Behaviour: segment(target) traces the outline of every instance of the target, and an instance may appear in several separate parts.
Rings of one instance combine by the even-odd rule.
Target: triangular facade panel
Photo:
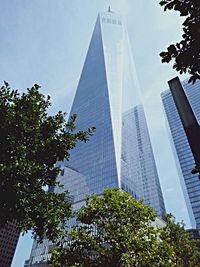
[[[66,166],[73,168],[86,178],[82,187],[80,180],[77,175],[77,184],[75,180],[72,184],[67,180],[67,188],[75,198],[75,202],[85,198],[85,194],[91,194],[92,192],[99,194],[106,188],[119,187],[118,178],[116,156],[116,151],[114,139],[114,132],[111,115],[111,107],[107,75],[106,71],[103,45],[102,38],[102,30],[100,20],[100,16],[98,16],[97,20],[83,68],[75,97],[71,110],[71,114],[77,113],[77,120],[76,122],[77,130],[84,130],[91,126],[95,126],[96,130],[95,134],[90,139],[89,143],[78,143],[75,149],[71,151],[70,161],[65,163]]]

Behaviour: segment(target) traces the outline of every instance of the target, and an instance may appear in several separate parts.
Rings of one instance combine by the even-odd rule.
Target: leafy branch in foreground
[[[71,149],[73,149],[78,141],[82,141],[86,142],[95,129],[90,127],[87,131],[81,131],[75,132],[75,123],[76,115],[73,115],[67,123],[65,119],[66,114],[60,111],[55,116],[49,116],[46,111],[50,105],[50,97],[46,97],[38,91],[40,87],[36,84],[21,95],[17,90],[12,90],[6,81],[0,89],[0,184],[1,191],[0,198],[0,212],[1,216],[0,221],[0,228],[4,228],[8,221],[16,221],[20,231],[25,231],[30,230],[41,239],[45,232],[49,239],[54,240],[59,234],[59,225],[63,222],[64,218],[69,217],[71,213],[70,203],[66,199],[67,192],[58,194],[46,189],[56,185],[56,178],[60,170],[55,164],[58,160],[69,159]]]
[[[189,73],[191,76],[189,82],[194,82],[198,79],[200,79],[200,45],[199,47],[200,39],[200,0],[161,0],[160,5],[164,7],[164,11],[169,10],[174,10],[179,12],[181,17],[182,16],[186,17],[183,23],[183,33],[181,41],[170,45],[165,52],[161,52],[160,54],[163,63],[169,63],[173,58],[175,61],[172,68],[176,69],[180,74],[185,73]]]

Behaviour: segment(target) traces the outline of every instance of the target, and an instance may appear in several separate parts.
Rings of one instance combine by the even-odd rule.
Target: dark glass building
[[[85,202],[85,195],[93,193],[100,195],[107,188],[121,188],[137,199],[144,198],[145,202],[154,208],[160,217],[165,213],[165,209],[159,181],[151,146],[146,122],[138,91],[137,80],[127,34],[126,29],[121,17],[111,12],[99,13],[96,23],[85,61],[70,114],[77,114],[76,126],[78,130],[84,130],[92,126],[96,126],[96,132],[87,143],[78,143],[75,148],[70,152],[70,160],[59,163],[62,170],[58,179],[71,194],[74,209],[80,208]],[[34,243],[30,259],[30,266],[46,266],[44,262],[50,257],[50,248],[52,244],[48,244],[48,240],[44,240],[42,244]],[[70,220],[69,225],[75,224],[73,220]]]
[[[0,229],[0,267],[10,267],[12,262],[12,261],[15,251],[19,237],[19,231],[17,228],[15,223],[13,222],[9,222],[5,227],[4,229]]]
[[[170,130],[172,139],[172,145],[174,152],[174,154],[179,172],[179,176],[183,190],[191,222],[193,228],[197,227],[200,232],[200,182],[198,174],[191,174],[191,170],[195,167],[195,163],[188,141],[182,124],[177,110],[172,96],[170,90],[167,90],[161,94],[166,116]],[[200,122],[200,81],[198,81],[194,84],[190,83],[186,80],[182,82],[183,87],[193,111],[198,122]]]

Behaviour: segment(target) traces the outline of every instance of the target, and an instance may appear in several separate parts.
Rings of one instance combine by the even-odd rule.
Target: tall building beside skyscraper
[[[96,23],[83,68],[70,114],[77,114],[76,126],[78,130],[84,130],[91,126],[96,126],[96,131],[88,143],[78,143],[76,147],[70,152],[70,160],[62,162],[60,166],[62,170],[58,178],[65,187],[70,192],[73,203],[74,209],[77,209],[84,204],[86,194],[94,193],[100,196],[105,188],[120,188],[128,192],[135,198],[139,199],[144,197],[144,201],[155,209],[160,217],[165,213],[165,209],[159,181],[158,177],[143,108],[138,95],[136,72],[132,60],[128,37],[124,24],[120,16],[110,12],[106,12],[98,15]],[[43,244],[34,243],[30,260],[30,266],[43,266],[38,264],[49,257],[49,245],[46,239]]]
[[[179,171],[179,175],[184,194],[190,217],[192,226],[197,228],[200,232],[200,182],[198,174],[191,174],[191,170],[195,167],[195,163],[188,141],[183,127],[177,110],[172,96],[170,90],[167,90],[161,94],[165,111],[171,134],[172,138],[172,145],[174,149],[174,153],[177,165]],[[190,104],[196,117],[199,122],[200,120],[200,81],[198,81],[194,84],[189,83],[186,79],[182,84]]]

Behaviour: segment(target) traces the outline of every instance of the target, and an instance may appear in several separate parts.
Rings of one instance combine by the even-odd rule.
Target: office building
[[[198,230],[200,230],[200,182],[198,174],[191,174],[191,170],[195,167],[195,163],[188,141],[177,110],[172,96],[170,91],[166,89],[166,91],[162,93],[162,99],[172,139],[172,145],[179,173],[180,180],[183,190],[191,222],[192,227],[197,227]],[[200,117],[200,81],[198,81],[194,84],[188,83],[186,79],[182,84],[185,92],[196,118],[199,123]]]
[[[12,262],[19,237],[19,231],[17,228],[15,223],[13,222],[8,222],[4,229],[0,229],[0,267],[10,267]]]
[[[86,194],[94,193],[100,196],[105,188],[120,188],[127,191],[135,198],[144,198],[145,202],[154,208],[160,217],[165,213],[165,209],[155,164],[144,113],[138,93],[136,76],[127,34],[122,18],[114,13],[110,12],[106,12],[98,15],[96,23],[83,68],[70,114],[77,114],[76,126],[76,130],[84,130],[92,126],[96,126],[96,132],[86,144],[79,142],[76,146],[70,153],[70,160],[60,163],[61,172],[58,178],[59,180],[71,194],[71,198],[73,202],[74,209],[77,209],[84,204]],[[30,259],[30,266],[46,266],[41,263],[50,257],[48,240],[44,240],[43,244],[34,243]],[[75,222],[71,221],[68,223],[72,224]]]

